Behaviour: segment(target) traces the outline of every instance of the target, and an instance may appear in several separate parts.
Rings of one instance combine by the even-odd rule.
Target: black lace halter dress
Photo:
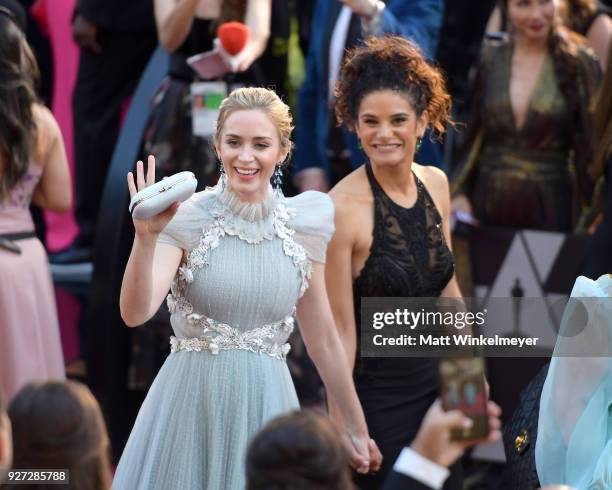
[[[366,170],[374,199],[374,220],[373,239],[369,255],[362,270],[352,284],[357,332],[357,356],[355,361],[354,378],[358,394],[363,407],[370,435],[377,443],[384,457],[382,469],[376,475],[357,475],[356,482],[361,489],[376,489],[380,487],[403,447],[408,446],[415,436],[427,409],[439,395],[438,359],[425,358],[360,358],[360,317],[362,297],[438,297],[454,274],[454,259],[443,234],[441,217],[425,186],[413,173],[417,187],[417,200],[411,208],[402,207],[390,199],[375,179],[371,166],[366,163]],[[453,471],[444,488],[460,488],[458,469]]]

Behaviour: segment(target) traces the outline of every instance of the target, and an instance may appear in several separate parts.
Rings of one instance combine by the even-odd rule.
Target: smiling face
[[[275,169],[276,164],[285,160],[288,152],[281,147],[278,129],[268,115],[261,110],[255,109],[247,110],[236,110],[229,114],[223,125],[220,137],[216,146],[216,150],[226,173],[229,187],[238,195],[241,200],[251,202],[261,202],[266,199],[268,186]]]
[[[542,41],[546,39],[550,32],[553,25],[555,14],[555,0],[507,0],[508,18],[516,36],[521,36],[530,41]]]
[[[417,138],[423,138],[427,124],[427,116],[425,112],[418,117],[413,107],[406,96],[392,90],[382,90],[369,93],[363,99],[359,107],[355,130],[368,157],[373,165],[398,165],[404,163],[411,163],[414,156]]]

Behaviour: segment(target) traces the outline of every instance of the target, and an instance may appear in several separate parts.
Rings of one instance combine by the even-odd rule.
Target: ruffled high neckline
[[[260,221],[266,221],[272,214],[276,206],[276,199],[271,185],[269,185],[267,195],[264,201],[255,203],[242,201],[238,195],[225,183],[218,183],[216,191],[218,200],[229,209],[230,212],[242,220],[253,223]]]
[[[271,186],[268,187],[268,191],[265,201],[254,203],[242,201],[234,191],[228,188],[227,183],[224,179],[219,182],[215,188],[216,199],[210,210],[211,215],[216,219],[224,221],[223,228],[226,234],[236,236],[250,243],[258,243],[264,240],[272,240],[276,236],[275,227],[275,217],[280,211],[281,203],[275,195]]]

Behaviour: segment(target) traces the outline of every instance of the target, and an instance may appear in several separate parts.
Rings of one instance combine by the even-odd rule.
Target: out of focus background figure
[[[35,59],[25,37],[25,12],[0,5],[0,338],[0,395],[9,400],[27,382],[38,379],[64,378],[64,365],[54,293],[46,251],[36,235],[29,207],[32,201],[40,208],[63,212],[70,208],[72,196],[67,160],[60,130],[51,112],[39,102],[35,89],[38,71]]]

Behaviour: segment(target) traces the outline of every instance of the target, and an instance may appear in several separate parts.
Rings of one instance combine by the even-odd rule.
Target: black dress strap
[[[426,190],[424,185],[413,170],[411,171],[417,187],[417,198],[414,205],[409,208],[399,205],[388,196],[382,187],[378,182],[375,177],[370,163],[366,163],[366,171],[369,183],[373,193],[375,202],[375,207],[377,207],[381,204],[386,208],[390,207],[395,209],[402,213],[407,213],[418,212],[421,205],[427,205],[431,199]]]
[[[382,190],[375,178],[373,172],[372,168],[370,163],[366,163],[365,165],[367,177],[371,188],[376,199],[377,196]]]

